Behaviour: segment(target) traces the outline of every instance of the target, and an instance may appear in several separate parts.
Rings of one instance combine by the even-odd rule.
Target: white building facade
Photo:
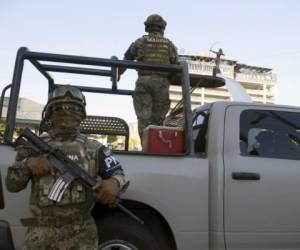
[[[274,103],[277,84],[277,79],[276,75],[272,70],[272,69],[247,65],[238,63],[238,61],[225,59],[221,59],[220,68],[222,74],[239,82],[243,86],[253,102],[266,103]],[[224,87],[210,89],[208,88],[199,88],[194,91],[191,98],[192,102],[192,108],[194,108],[207,103],[218,101],[231,100],[231,97],[225,85]],[[184,60],[188,62],[189,72],[193,74],[212,75],[215,64],[215,58],[206,56],[180,55],[180,60]],[[170,90],[171,108],[182,98],[181,91],[181,87],[171,86]]]

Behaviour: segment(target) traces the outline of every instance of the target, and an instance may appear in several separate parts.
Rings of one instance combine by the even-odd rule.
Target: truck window
[[[193,121],[193,131],[194,145],[194,149],[195,153],[205,153],[206,151],[206,137],[208,122],[209,116],[209,112],[207,109],[196,114]]]
[[[240,155],[249,156],[265,157],[300,160],[300,113],[268,110],[246,110],[241,113],[240,120]]]

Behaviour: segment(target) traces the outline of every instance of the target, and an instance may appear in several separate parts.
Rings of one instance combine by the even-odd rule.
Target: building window
[[[266,157],[287,159],[300,160],[300,113],[280,111],[264,110],[247,110],[242,112],[240,119],[240,149],[241,155],[246,156]]]

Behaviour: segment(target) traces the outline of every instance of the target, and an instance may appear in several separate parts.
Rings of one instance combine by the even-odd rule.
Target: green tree
[[[108,135],[107,138],[107,143],[111,144],[115,142],[116,140],[117,142],[117,138],[118,139],[116,135]]]
[[[4,123],[0,123],[0,143],[3,143],[4,141],[5,123],[4,125]],[[21,128],[20,127],[16,127],[14,130],[14,134],[13,137],[16,138],[20,135],[21,131]]]
[[[0,143],[3,143],[4,132],[5,130],[5,125],[2,123],[0,123]]]

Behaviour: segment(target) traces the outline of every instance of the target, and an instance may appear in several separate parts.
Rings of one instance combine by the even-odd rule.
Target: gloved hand
[[[119,185],[117,181],[113,178],[108,178],[110,179],[101,180],[103,181],[97,183],[93,188],[96,192],[96,202],[100,202],[103,204],[108,204],[106,205],[113,204],[117,197],[119,193]]]
[[[44,176],[50,174],[53,168],[51,164],[47,158],[40,156],[38,157],[30,157],[26,159],[25,163],[27,167],[31,169],[33,175],[38,176]]]

